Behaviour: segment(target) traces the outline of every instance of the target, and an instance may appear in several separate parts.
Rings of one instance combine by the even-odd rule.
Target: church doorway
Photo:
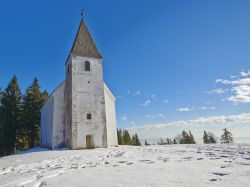
[[[87,135],[86,138],[86,148],[89,149],[93,149],[94,148],[94,144],[93,137],[92,135]]]

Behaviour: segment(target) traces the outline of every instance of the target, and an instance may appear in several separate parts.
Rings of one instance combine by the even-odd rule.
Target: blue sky
[[[199,140],[203,130],[211,130],[219,137],[223,127],[228,127],[237,138],[250,137],[250,35],[250,1],[210,0],[197,1],[133,0],[120,1],[112,0],[103,1],[99,0],[77,1],[46,1],[35,2],[30,0],[22,1],[5,1],[0,3],[0,76],[0,85],[4,88],[15,73],[23,92],[37,75],[42,88],[52,92],[65,76],[65,61],[69,52],[80,20],[80,9],[85,8],[85,20],[104,59],[104,80],[117,98],[117,119],[118,127],[130,129],[139,133],[142,138],[152,139],[160,137],[172,137],[183,129],[192,131]]]

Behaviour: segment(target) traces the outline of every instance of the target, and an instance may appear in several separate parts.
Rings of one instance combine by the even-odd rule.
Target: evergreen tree
[[[174,138],[173,144],[177,144],[176,138]]]
[[[123,133],[123,139],[122,137],[123,141],[123,145],[132,145],[132,142],[131,137],[128,131],[126,130],[124,130]]]
[[[121,129],[117,129],[117,135],[118,141],[118,145],[122,145],[123,143],[122,138],[123,134],[122,136],[122,130]]]
[[[37,77],[36,79],[35,77],[32,84],[28,87],[24,96],[23,103],[23,112],[24,110],[23,119],[23,123],[24,123],[22,131],[22,132],[24,136],[25,134],[28,139],[29,148],[39,145],[40,141],[40,127],[41,115],[40,110],[44,103],[47,98],[47,92],[42,92],[41,93],[40,88]]]
[[[195,142],[194,137],[192,133],[191,132],[190,130],[188,134],[187,132],[183,130],[181,134],[177,135],[175,139],[176,142],[174,143],[187,144],[196,144],[196,140]]]
[[[134,145],[135,147],[136,143],[136,139],[134,134],[132,137],[132,145]]]
[[[167,143],[161,138],[160,139],[160,143],[159,141],[158,145],[165,145]]]
[[[4,151],[3,146],[4,137],[3,126],[3,121],[4,117],[3,119],[2,108],[2,104],[1,104],[3,92],[1,87],[0,89],[0,156],[3,155]]]
[[[141,146],[141,143],[137,134],[136,132],[134,136],[135,142],[135,144],[133,145],[140,146]]]
[[[216,143],[216,139],[214,134],[211,132],[206,133],[208,134],[209,143],[211,144],[215,144]]]
[[[16,76],[14,74],[14,76],[8,85],[6,89],[1,95],[1,121],[0,132],[1,140],[0,144],[1,150],[1,155],[8,155],[13,153],[16,152],[16,147],[18,147],[16,139],[16,137],[20,135],[18,135],[18,129],[20,129],[21,121],[21,97],[22,99],[21,91],[18,84]]]
[[[223,134],[221,136],[221,143],[224,144],[233,143],[233,138],[232,133],[225,128],[225,129],[222,130],[224,131]]]
[[[169,138],[166,138],[166,144],[170,145],[171,144],[174,142]]]
[[[177,134],[175,138],[174,138],[177,144],[181,144],[183,137],[182,139],[182,134],[180,133],[178,134]]]
[[[194,137],[192,133],[190,132],[192,131],[189,131],[188,142],[188,144],[196,144],[196,140],[195,142]]]
[[[208,135],[206,131],[204,131],[203,140],[204,145],[205,144],[209,144],[209,139]]]
[[[187,144],[189,141],[189,137],[188,133],[187,133],[183,130],[181,134],[182,136],[180,140],[180,144]]]
[[[145,141],[145,146],[151,145],[146,141],[148,140],[145,140]]]

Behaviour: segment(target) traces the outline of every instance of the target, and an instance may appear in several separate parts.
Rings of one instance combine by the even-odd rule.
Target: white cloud
[[[153,118],[151,119],[158,118],[165,118],[166,116],[164,114],[160,113],[161,114],[149,115],[144,116],[147,118]]]
[[[128,96],[130,93],[129,89],[127,92]]]
[[[237,76],[230,76],[231,79],[235,79],[239,77]]]
[[[151,97],[154,98],[157,96],[155,94],[151,94]]]
[[[142,93],[140,91],[136,91],[134,94],[136,97],[136,95],[140,95]]]
[[[169,101],[165,99],[164,98],[163,103],[165,103],[165,104],[169,103]]]
[[[230,80],[218,79],[217,78],[216,83],[220,83],[231,86],[231,91],[233,95],[230,96],[226,99],[229,101],[233,102],[233,104],[244,103],[250,103],[250,78],[245,78],[246,77],[250,75],[250,70],[249,70],[245,72],[240,72],[240,76],[244,78],[240,78],[236,80]]]
[[[151,104],[151,100],[147,100],[141,105],[143,106],[147,106]]]
[[[186,127],[190,127],[194,126],[194,127],[208,124],[221,125],[221,124],[226,125],[224,124],[230,123],[230,124],[234,123],[237,125],[244,123],[250,123],[250,113],[242,113],[238,115],[233,115],[225,116],[223,115],[219,116],[201,117],[191,120],[178,121],[174,121],[172,122],[159,124],[145,125],[131,127],[128,129],[135,130],[146,130],[163,128],[173,126],[185,128]]]
[[[243,85],[250,84],[250,78],[241,78],[243,79],[231,80],[218,79],[217,78],[216,83],[221,83],[227,85]]]
[[[217,108],[213,106],[209,107],[205,106],[203,106],[198,109],[203,110],[213,110]]]
[[[123,121],[127,120],[127,116],[123,116],[122,119]]]
[[[240,72],[240,74],[242,77],[246,77],[250,75],[250,70],[249,70],[245,72],[244,71]]]
[[[228,89],[224,89],[220,88],[219,89],[215,89],[207,92],[207,93],[212,94],[223,94],[228,91]]]
[[[191,109],[187,107],[183,107],[181,108],[177,108],[177,111],[182,112],[187,112],[191,111]]]
[[[234,102],[239,103],[237,102],[244,103],[250,103],[250,86],[248,85],[239,85],[241,86],[236,86],[232,88],[232,90],[234,93],[234,95],[228,98],[228,100]]]
[[[135,121],[131,121],[131,124],[134,125],[135,123]]]

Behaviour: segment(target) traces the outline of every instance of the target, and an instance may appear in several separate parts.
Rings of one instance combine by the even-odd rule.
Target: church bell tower
[[[107,134],[106,117],[104,93],[103,71],[102,64],[102,57],[97,48],[85,23],[83,19],[81,19],[79,27],[70,53],[66,63],[66,78],[64,98],[65,106],[65,110],[64,121],[65,125],[64,134],[64,141],[69,148],[74,149],[90,148],[103,147],[107,147]]]

